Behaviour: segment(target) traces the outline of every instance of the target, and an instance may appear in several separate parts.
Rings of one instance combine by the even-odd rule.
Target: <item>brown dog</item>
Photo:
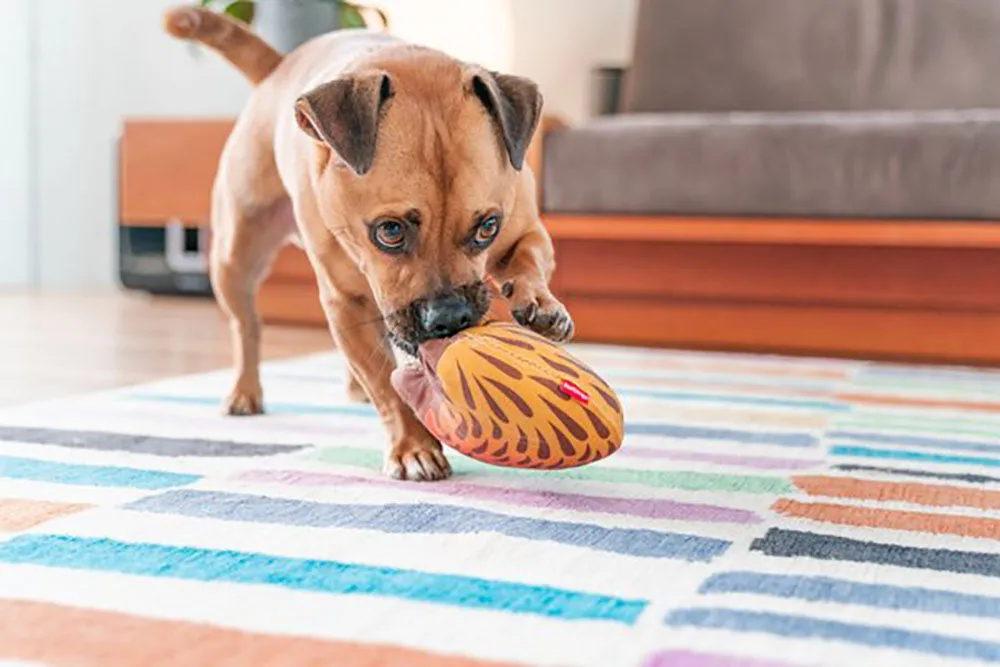
[[[213,192],[211,273],[217,298],[231,320],[238,380],[225,406],[230,415],[256,414],[264,410],[259,373],[260,322],[255,306],[255,293],[277,250],[286,242],[301,242],[314,268],[331,332],[351,367],[350,395],[372,400],[391,437],[384,470],[393,477],[417,480],[444,479],[451,471],[439,445],[402,402],[389,383],[395,360],[391,343],[410,355],[425,340],[447,337],[478,322],[487,311],[491,295],[484,282],[489,276],[501,283],[519,322],[558,341],[572,337],[573,324],[567,312],[548,290],[554,264],[551,240],[538,218],[533,176],[523,160],[538,123],[542,101],[536,86],[526,79],[494,73],[385,35],[353,30],[322,35],[284,58],[239,23],[206,10],[185,8],[168,11],[164,22],[171,35],[200,42],[218,51],[257,85],[224,150]]]

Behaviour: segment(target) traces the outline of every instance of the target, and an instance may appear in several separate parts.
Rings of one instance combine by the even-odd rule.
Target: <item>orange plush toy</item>
[[[622,407],[611,387],[585,365],[557,345],[514,323],[504,301],[498,295],[484,324],[466,330],[450,339],[430,341],[420,348],[420,364],[401,367],[393,373],[393,385],[423,423],[443,443],[477,460],[500,466],[546,469],[569,468],[584,465],[612,455],[622,444],[624,428]]]

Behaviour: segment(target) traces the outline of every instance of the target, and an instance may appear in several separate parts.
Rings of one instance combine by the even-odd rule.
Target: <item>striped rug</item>
[[[230,379],[227,371],[0,412],[0,663],[113,667],[121,665],[616,665],[696,667],[826,665],[952,665],[1000,663],[1000,372],[771,357],[578,347],[577,351],[617,386],[626,405],[627,444],[608,461],[572,471],[540,472],[492,468],[453,454],[454,479],[417,485],[379,476],[383,435],[371,408],[345,402],[343,360],[329,354],[270,364],[264,371],[269,416],[227,420],[215,412]]]

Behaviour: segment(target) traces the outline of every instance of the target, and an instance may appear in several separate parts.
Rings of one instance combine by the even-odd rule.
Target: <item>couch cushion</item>
[[[1000,111],[974,110],[951,112],[754,113],[726,114],[642,114],[604,118],[588,125],[546,135],[543,171],[545,209],[554,212],[701,215],[874,217],[1000,219]]]
[[[669,111],[827,111],[869,109],[960,109],[1000,106],[1000,0],[641,0],[632,63],[623,98],[626,112]]]

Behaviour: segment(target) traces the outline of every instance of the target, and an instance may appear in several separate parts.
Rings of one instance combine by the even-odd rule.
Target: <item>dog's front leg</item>
[[[540,223],[536,221],[526,233],[513,242],[499,258],[492,270],[493,275],[501,284],[504,296],[509,298],[513,314],[519,323],[556,342],[565,342],[572,338],[574,331],[573,320],[565,307],[551,293],[549,283],[555,266],[553,246],[550,238]]]
[[[438,480],[448,477],[451,471],[440,444],[415,417],[409,407],[405,405],[390,383],[390,376],[396,365],[392,349],[388,343],[384,323],[371,298],[366,295],[342,294],[321,280],[321,300],[332,332],[339,348],[346,357],[350,370],[373,403],[389,435],[390,445],[386,455],[384,471],[389,477],[418,481]]]

